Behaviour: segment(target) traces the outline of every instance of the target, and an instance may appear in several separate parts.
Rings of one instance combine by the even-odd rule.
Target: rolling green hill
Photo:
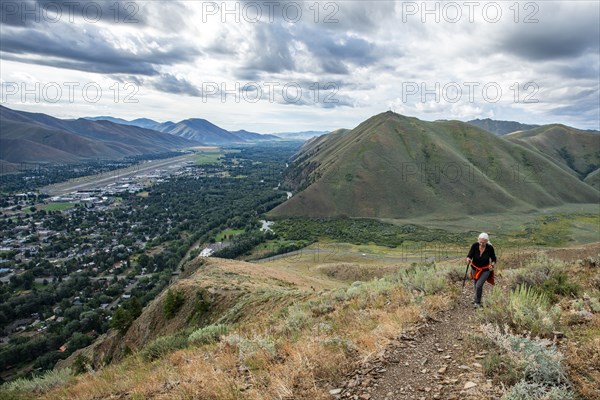
[[[599,168],[589,174],[588,174],[584,180],[584,182],[600,191],[600,168]]]
[[[507,139],[515,143],[521,144],[539,152],[568,172],[587,182],[585,179],[600,168],[600,132],[584,131],[558,124],[543,126],[525,131],[515,132],[506,136]]]
[[[389,112],[369,118],[351,131],[324,136],[307,143],[291,162],[285,177],[285,185],[300,192],[271,212],[271,217],[303,216],[319,217],[332,216],[402,218],[426,215],[453,216],[465,216],[475,214],[498,213],[508,210],[528,211],[571,203],[594,203],[598,201],[599,192],[582,181],[530,146],[515,143],[463,122],[457,121],[427,122]]]

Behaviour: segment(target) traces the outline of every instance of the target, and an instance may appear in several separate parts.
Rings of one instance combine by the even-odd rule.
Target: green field
[[[223,231],[216,235],[215,239],[217,242],[222,241],[228,237],[231,236],[236,236],[241,234],[245,231],[242,229],[227,229]]]
[[[423,218],[396,220],[391,219],[381,220],[357,218],[278,218],[272,228],[280,237],[276,240],[267,242],[253,249],[252,258],[270,256],[272,252],[281,253],[284,247],[302,242],[307,244],[306,251],[319,249],[341,254],[354,254],[364,257],[398,259],[430,258],[441,259],[461,257],[465,255],[469,245],[477,240],[477,235],[481,232],[488,232],[499,256],[515,253],[530,248],[546,248],[600,242],[600,216],[597,205],[568,205],[554,208],[540,210],[536,212],[473,216],[469,218]]]
[[[194,163],[197,165],[216,164],[220,164],[222,163],[221,158],[223,154],[222,152],[218,151],[216,152],[203,152],[198,154],[194,156]]]
[[[49,203],[51,204],[46,204],[37,206],[38,209],[48,211],[63,211],[74,207],[76,203]]]

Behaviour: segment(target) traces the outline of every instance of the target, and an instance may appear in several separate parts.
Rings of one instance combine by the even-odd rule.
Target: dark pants
[[[491,273],[490,269],[485,269],[487,270],[482,271],[477,281],[474,281],[474,289],[475,287],[474,299],[473,299],[475,304],[481,304],[482,295],[483,289],[483,287],[486,281],[489,277]],[[473,274],[475,274],[475,271],[472,267]]]

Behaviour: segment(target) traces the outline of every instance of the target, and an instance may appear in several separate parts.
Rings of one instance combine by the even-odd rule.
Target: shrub
[[[537,288],[542,287],[550,272],[551,271],[545,268],[532,269],[529,268],[525,269],[520,269],[515,271],[511,274],[509,286],[510,290],[514,290],[521,286],[533,288]]]
[[[572,391],[565,387],[549,387],[543,384],[521,381],[512,387],[502,398],[502,400],[574,400],[575,397]]]
[[[86,372],[90,366],[91,362],[89,358],[84,355],[80,353],[81,354],[78,354],[73,363],[72,368],[74,373],[77,374],[81,374]]]
[[[567,264],[563,261],[551,258],[546,255],[547,254],[539,253],[528,262],[528,269],[540,269],[549,271],[556,270],[560,270],[565,268]]]
[[[600,253],[593,256],[587,257],[583,262],[583,263],[586,267],[591,269],[600,267]]]
[[[556,294],[563,294],[559,292],[570,293],[566,286],[568,279],[567,275],[563,272],[567,266],[566,262],[550,258],[544,254],[538,254],[528,262],[526,267],[512,272],[509,285],[512,291],[520,286],[533,287],[543,289],[548,279],[554,280],[554,284],[547,287],[549,294],[555,295],[555,289],[557,290]]]
[[[600,298],[596,297],[592,297],[590,301],[590,306],[591,310],[595,313],[600,313]]]
[[[539,400],[546,400],[550,399],[561,400],[574,399],[574,395],[567,377],[567,373],[563,364],[563,356],[549,340],[538,340],[527,337],[521,337],[502,331],[496,326],[487,324],[483,328],[484,334],[506,352],[506,356],[516,364],[521,372],[520,381],[516,384],[502,398],[506,400],[526,399]]]
[[[331,302],[321,298],[317,300],[310,300],[308,304],[313,317],[317,317],[325,315],[330,313],[334,311],[335,309],[334,305]]]
[[[263,368],[266,361],[276,358],[277,354],[276,342],[271,337],[257,336],[251,339],[236,334],[224,336],[223,341],[231,346],[237,347],[239,359],[243,363],[249,368],[253,370]]]
[[[460,266],[453,265],[453,266],[448,269],[445,274],[447,279],[451,282],[461,282],[465,279],[465,275],[466,267],[462,265]]]
[[[559,296],[577,295],[581,288],[577,284],[570,282],[567,273],[560,271],[556,271],[546,280],[544,282],[542,286],[543,291],[549,294],[549,295],[553,301],[557,301]]]
[[[377,278],[367,282],[355,281],[346,291],[346,299],[358,299],[363,298],[369,296],[371,297],[379,295],[389,295],[393,289],[396,285],[393,282],[386,278]]]
[[[125,334],[129,328],[133,321],[133,318],[129,311],[124,309],[123,307],[119,306],[112,316],[110,323],[110,327],[118,330],[121,334]]]
[[[495,376],[503,383],[507,385],[514,385],[519,381],[522,371],[518,364],[510,357],[504,355],[497,351],[493,351],[486,355],[482,362],[482,364],[484,371],[487,376]]]
[[[0,395],[3,395],[2,391],[15,392],[36,392],[40,393],[45,392],[56,386],[66,384],[69,380],[73,379],[72,371],[68,368],[63,369],[51,370],[42,375],[34,377],[30,379],[20,378],[11,382],[3,384],[0,391]]]
[[[183,291],[179,290],[173,291],[169,289],[166,296],[165,300],[163,304],[163,311],[166,318],[172,318],[179,310],[185,301],[185,297]]]
[[[354,352],[358,350],[357,346],[354,344],[352,340],[346,339],[341,338],[337,336],[333,337],[330,337],[323,340],[321,342],[324,346],[328,346],[341,349],[346,353],[350,353]]]
[[[347,295],[346,290],[342,289],[337,289],[332,295],[333,300],[339,303],[344,302],[348,299]]]
[[[144,347],[141,354],[144,359],[151,361],[161,358],[167,354],[180,349],[187,347],[188,343],[187,336],[179,335],[175,335],[171,336],[165,336],[157,338]]]
[[[219,341],[220,337],[226,335],[228,332],[228,326],[220,324],[210,325],[199,329],[190,334],[187,341],[197,344],[204,344],[215,343]]]
[[[193,307],[193,313],[189,316],[188,322],[191,326],[196,325],[203,325],[207,322],[206,318],[211,309],[210,296],[208,292],[204,289],[199,289],[196,293],[194,302]]]
[[[296,305],[289,308],[288,313],[285,319],[286,330],[289,332],[295,332],[300,331],[312,323],[312,318],[310,314],[300,306]]]
[[[441,293],[446,288],[446,278],[437,268],[434,263],[427,263],[423,265],[412,264],[411,268],[401,271],[398,276],[399,281],[409,290],[416,290],[421,292],[426,295]]]
[[[489,296],[483,300],[485,307],[477,314],[482,321],[496,324],[499,327],[507,326],[518,333],[528,333],[534,336],[548,337],[552,337],[552,332],[556,329],[561,313],[559,308],[551,305],[548,295],[524,286],[520,286],[514,291],[510,292],[507,297],[499,288],[494,288]]]

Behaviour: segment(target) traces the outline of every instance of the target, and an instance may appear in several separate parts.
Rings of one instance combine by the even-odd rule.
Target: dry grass
[[[193,398],[226,400],[233,399],[255,400],[270,399],[328,399],[330,385],[340,381],[358,363],[376,356],[403,329],[420,319],[423,311],[432,313],[443,309],[448,304],[447,297],[440,295],[419,297],[420,304],[416,304],[412,295],[398,282],[391,279],[377,279],[334,291],[313,292],[305,299],[289,303],[279,302],[280,309],[258,309],[243,325],[233,326],[228,336],[223,337],[219,343],[210,343],[178,350],[152,362],[145,361],[139,352],[117,364],[109,366],[98,372],[78,377],[75,382],[65,387],[52,390],[43,395],[48,399],[148,398],[159,399],[186,399]],[[225,270],[229,271],[233,268],[229,264]],[[272,275],[262,277],[270,280]]]
[[[593,400],[600,400],[600,369],[597,367],[600,366],[600,314],[595,314],[588,326],[581,330],[576,332],[574,339],[568,341],[563,351],[565,355],[569,378],[572,382],[574,387],[583,398]]]
[[[439,312],[448,310],[453,307],[456,299],[455,295],[445,294],[440,295],[435,295],[427,296],[424,301],[423,305],[426,312],[430,314],[435,314]]]
[[[238,279],[243,301],[244,318],[230,325],[229,334],[216,343],[194,344],[149,363],[137,353],[100,371],[78,377],[64,387],[51,389],[43,395],[43,399],[66,399],[87,400],[105,398],[241,400],[302,399],[330,399],[328,389],[343,381],[345,375],[354,369],[358,363],[375,358],[393,338],[424,315],[431,315],[451,308],[457,294],[445,288],[432,294],[407,289],[406,282],[399,280],[397,275],[340,287],[339,281],[332,285],[331,281],[318,287],[319,291],[309,290],[313,278],[293,277],[293,270],[254,266],[251,270],[232,261],[220,269],[204,267],[202,276],[192,276],[189,281],[190,286],[211,279],[215,282],[220,279],[231,286],[231,279]],[[600,379],[598,370],[588,369],[600,362],[600,321],[597,314],[578,344],[567,341],[566,361],[575,386],[582,394],[594,400],[593,391]],[[417,280],[419,274],[406,276]],[[284,281],[292,282],[293,286],[285,286]],[[271,289],[259,292],[260,287]]]
[[[317,266],[316,270],[330,278],[346,282],[361,281],[365,281],[381,277],[396,272],[400,267],[396,265],[364,265],[356,263],[330,263]]]

